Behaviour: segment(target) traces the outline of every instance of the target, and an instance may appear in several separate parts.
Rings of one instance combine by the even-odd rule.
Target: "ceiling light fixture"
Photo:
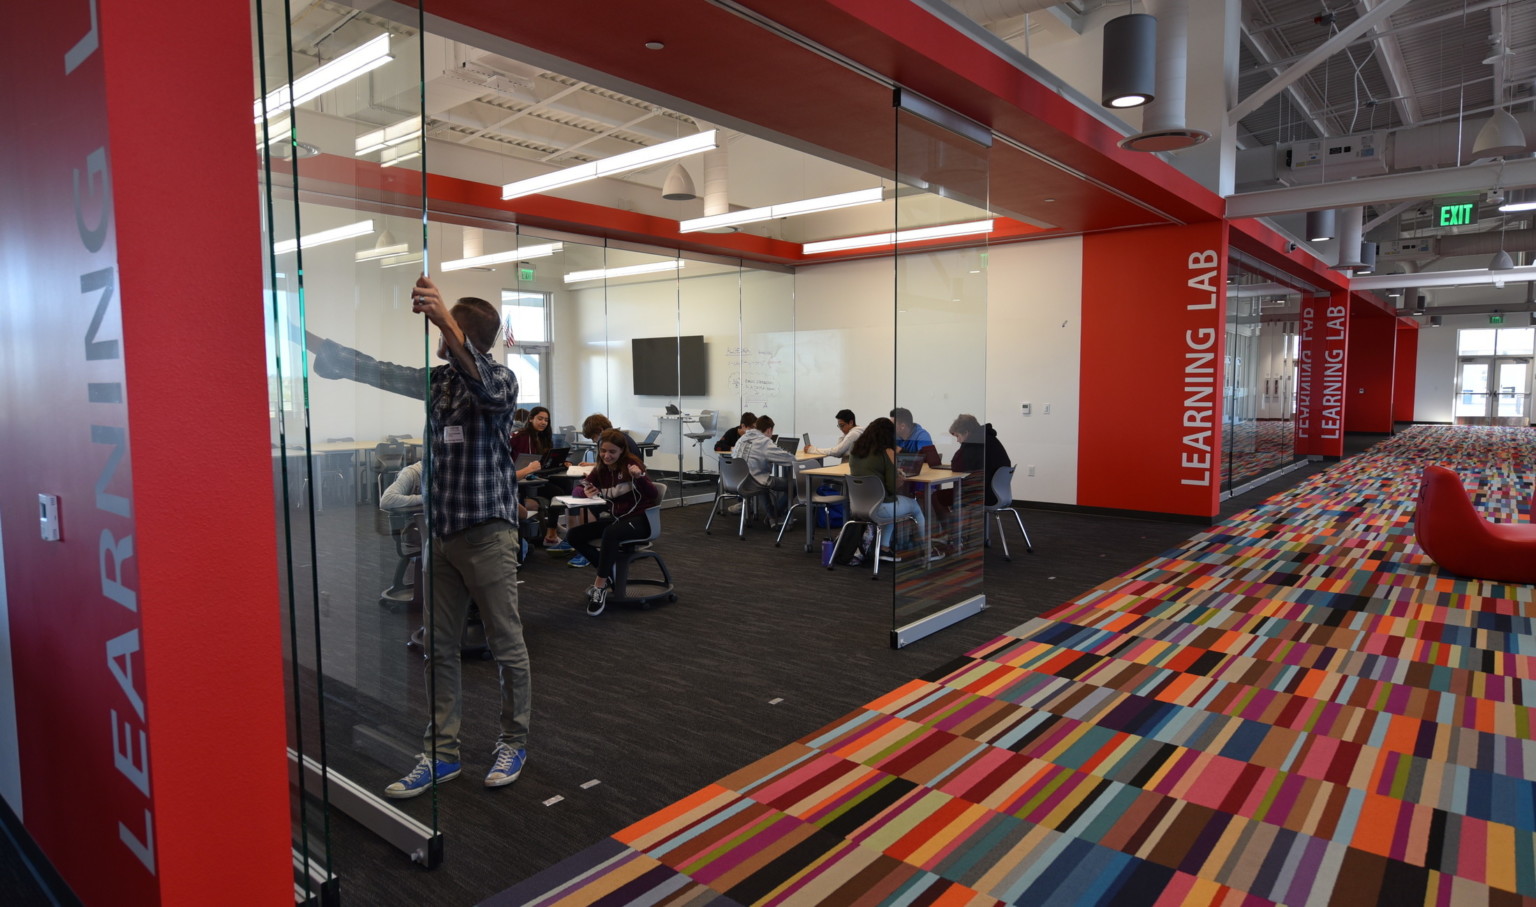
[[[884,188],[877,187],[856,191],[703,217],[679,221],[679,232],[692,232],[792,216],[833,210],[881,202],[885,196]]]
[[[389,50],[389,34],[383,34],[294,80],[279,87],[254,103],[254,115],[256,120],[275,115],[303,103],[352,80],[392,60]]]
[[[718,147],[717,130],[709,130],[694,135],[621,154],[601,160],[506,184],[502,188],[503,200],[542,192],[639,169],[659,163],[708,151]]]
[[[1478,132],[1473,148],[1473,154],[1477,157],[1498,157],[1525,152],[1527,145],[1526,138],[1518,121],[1505,109],[1500,106]]]
[[[296,251],[300,247],[309,248],[372,233],[375,229],[372,219],[303,236],[296,240],[292,239],[277,242],[273,247],[274,253],[280,255]]]
[[[1335,238],[1336,232],[1335,213],[1333,208],[1316,211],[1310,211],[1306,213],[1306,234],[1309,242],[1316,242],[1330,240]]]
[[[421,132],[422,124],[420,116],[414,116],[381,129],[360,136],[355,139],[356,155],[367,154],[414,139]]]
[[[1489,271],[1504,271],[1511,270],[1515,267],[1512,257],[1508,251],[1501,249],[1493,255],[1488,265]]]
[[[381,268],[389,268],[415,265],[420,265],[423,261],[423,257],[422,253],[407,253],[388,257],[379,260]]]
[[[524,247],[512,251],[488,254],[444,262],[440,266],[443,271],[461,270],[550,256],[562,250],[563,243],[551,243]]]
[[[1503,201],[1499,206],[1498,210],[1502,212],[1516,212],[1532,210],[1536,210],[1536,190],[1528,189],[1515,189],[1507,192]]]
[[[985,220],[852,237],[802,244],[802,251],[806,254],[814,254],[858,248],[989,233],[993,230],[994,220]]]
[[[675,163],[668,173],[663,185],[662,192],[663,199],[674,201],[686,201],[698,198],[697,191],[690,175],[681,163]]]
[[[1156,94],[1156,19],[1146,14],[1130,14],[1110,20],[1104,27],[1101,102],[1104,106],[1119,109],[1141,106],[1153,100]]]
[[[684,260],[673,259],[665,261],[622,267],[571,272],[564,275],[564,283],[571,283],[679,270],[685,265]]]
[[[392,167],[420,157],[422,153],[419,142],[412,142],[411,144],[384,148],[380,153],[380,168]]]
[[[1374,272],[1378,253],[1378,243],[1363,240],[1361,244],[1360,261],[1362,265],[1355,273],[1362,274],[1369,274]]]
[[[373,249],[358,251],[355,256],[357,263],[378,260],[409,252],[409,245],[405,243],[399,243],[387,228],[380,233]]]

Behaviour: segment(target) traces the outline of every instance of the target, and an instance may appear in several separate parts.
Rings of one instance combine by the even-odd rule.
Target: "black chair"
[[[380,604],[421,604],[420,589],[417,579],[419,572],[419,560],[422,551],[420,517],[420,512],[386,512],[390,533],[393,537],[398,559],[391,585],[380,594]]]
[[[879,552],[878,534],[881,527],[909,520],[917,525],[915,517],[908,515],[883,519],[872,513],[885,499],[885,490],[883,482],[878,476],[847,476],[848,514],[834,544],[834,550],[841,545],[844,533],[853,525],[874,527],[877,534],[876,549],[872,558],[872,579],[877,578],[881,560]]]
[[[677,598],[667,564],[660,554],[651,545],[661,535],[660,502],[666,497],[667,485],[657,481],[658,503],[645,511],[651,529],[647,537],[622,542],[615,560],[612,587],[608,603],[636,604],[646,609],[655,602],[663,600],[674,602]],[[660,572],[660,579],[632,578],[629,574],[634,563],[647,559],[654,560]],[[631,587],[639,586],[648,591],[632,595]]]
[[[398,441],[385,441],[376,445],[372,465],[375,474],[374,501],[381,499],[383,488],[394,481],[399,472],[406,465],[407,445]]]

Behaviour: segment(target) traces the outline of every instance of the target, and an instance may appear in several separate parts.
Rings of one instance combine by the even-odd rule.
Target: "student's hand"
[[[630,464],[628,471],[631,477],[637,478],[643,474],[643,469],[637,464]]]

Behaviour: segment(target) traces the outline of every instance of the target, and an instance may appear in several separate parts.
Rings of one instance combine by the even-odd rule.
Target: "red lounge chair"
[[[1423,473],[1415,522],[1418,544],[1443,570],[1469,577],[1512,583],[1536,583],[1536,524],[1497,523],[1486,520],[1478,513],[1457,475],[1449,469],[1439,466],[1428,466]],[[1531,512],[1536,515],[1536,499]]]

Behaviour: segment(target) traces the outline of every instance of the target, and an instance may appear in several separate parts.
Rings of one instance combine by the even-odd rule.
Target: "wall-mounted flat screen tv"
[[[708,392],[707,360],[703,335],[676,337],[638,338],[632,339],[633,392],[638,396],[706,396]]]

